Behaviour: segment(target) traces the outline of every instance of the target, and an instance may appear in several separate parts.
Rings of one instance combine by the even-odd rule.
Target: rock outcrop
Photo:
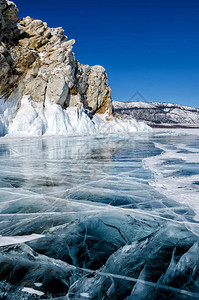
[[[70,40],[65,36],[63,28],[49,28],[45,22],[28,17],[22,19],[18,19],[17,14],[18,10],[16,6],[13,2],[5,0],[0,0],[0,95],[4,100],[17,99],[20,108],[20,99],[27,95],[33,102],[38,103],[45,107],[47,103],[58,104],[64,108],[71,106],[84,106],[92,115],[96,112],[103,112],[108,111],[111,115],[112,109],[111,91],[108,84],[107,75],[104,68],[100,66],[90,66],[81,64],[77,61],[72,51],[75,40]]]

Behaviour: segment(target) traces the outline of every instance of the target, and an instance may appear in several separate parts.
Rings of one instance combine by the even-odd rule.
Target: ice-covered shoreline
[[[128,121],[121,120],[109,114],[108,112],[104,114],[97,114],[91,117],[83,107],[69,107],[65,109],[58,104],[53,104],[47,101],[45,107],[40,103],[37,103],[31,100],[31,97],[24,95],[20,103],[14,100],[5,101],[1,100],[0,105],[0,136],[9,135],[31,136],[54,135],[86,134],[105,133],[137,132],[142,131],[146,132],[151,131],[151,128],[142,122],[137,122],[134,120],[126,120]]]

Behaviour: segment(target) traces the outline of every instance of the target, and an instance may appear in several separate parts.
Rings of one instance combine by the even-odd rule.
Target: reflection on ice
[[[198,256],[199,248],[199,223],[197,217],[198,204],[193,201],[197,199],[197,179],[196,169],[199,141],[197,137],[188,136],[182,140],[180,135],[165,136],[157,134],[116,137],[117,135],[89,137],[54,137],[10,139],[4,138],[0,140],[0,161],[1,165],[0,186],[0,298],[13,299],[47,299],[59,297],[63,299],[188,299],[199,298]],[[185,199],[188,194],[190,203]],[[188,169],[189,173],[183,172]]]

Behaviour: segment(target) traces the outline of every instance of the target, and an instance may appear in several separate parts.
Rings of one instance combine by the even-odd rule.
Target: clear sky
[[[199,107],[199,0],[189,0],[185,1],[169,0],[97,0],[58,0],[36,0],[32,1],[14,0],[19,9],[19,18],[24,17],[28,15],[36,19],[40,19],[47,22],[49,27],[63,27],[69,39],[73,38],[77,41],[73,48],[76,58],[82,63],[92,65],[103,65],[107,72],[113,100],[128,101],[136,91],[141,93],[147,101],[169,102],[192,106]]]

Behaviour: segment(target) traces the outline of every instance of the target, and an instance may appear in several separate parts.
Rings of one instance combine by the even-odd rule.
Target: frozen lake
[[[199,130],[157,130],[151,133],[143,133],[97,136],[10,138],[0,138],[0,292],[0,298],[11,299],[48,299],[52,298],[69,299],[116,299],[120,300],[149,299],[199,299]]]

